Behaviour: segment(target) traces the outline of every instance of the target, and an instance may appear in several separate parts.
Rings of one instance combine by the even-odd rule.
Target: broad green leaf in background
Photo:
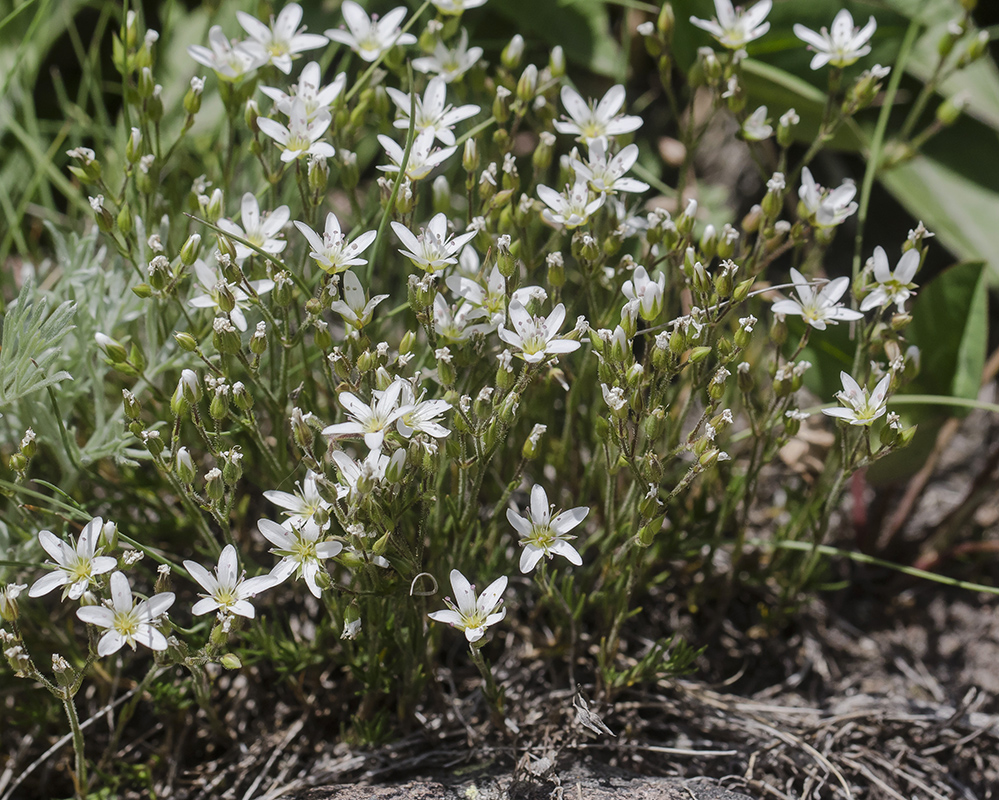
[[[946,395],[974,399],[978,394],[987,351],[988,329],[987,295],[984,264],[980,261],[962,263],[950,268],[920,290],[912,309],[913,321],[909,331],[909,340],[921,350],[921,373],[906,389],[906,393]],[[952,409],[950,413],[961,413]]]

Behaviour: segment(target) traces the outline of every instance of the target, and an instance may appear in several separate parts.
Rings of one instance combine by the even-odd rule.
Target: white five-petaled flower
[[[662,312],[665,287],[665,276],[661,271],[657,272],[657,279],[653,281],[644,266],[639,265],[634,270],[632,279],[626,280],[622,287],[622,292],[631,304],[637,306],[642,318],[648,321],[654,320]]]
[[[431,0],[432,4],[444,15],[459,15],[464,11],[468,9],[479,7],[485,4],[488,0]]]
[[[288,518],[283,523],[286,528],[298,527],[309,521],[316,522],[316,516],[318,512],[329,512],[331,505],[320,496],[317,486],[317,476],[315,472],[309,470],[299,491],[294,494],[282,491],[272,490],[264,491],[263,495],[266,499],[285,510],[284,512]],[[328,528],[330,523],[328,516],[320,527],[324,529]]]
[[[228,313],[228,317],[234,326],[243,332],[248,328],[243,309],[249,306],[249,297],[240,286],[226,283],[217,268],[210,267],[202,259],[197,259],[194,264],[195,273],[203,291],[189,300],[190,305],[197,308],[215,308],[221,310],[219,303],[219,289],[223,284],[232,295],[236,305]],[[268,278],[249,282],[249,284],[258,295],[266,293],[274,287],[274,282]]]
[[[816,183],[809,169],[806,167],[802,169],[802,183],[799,189],[799,197],[811,222],[821,227],[835,227],[857,211],[858,205],[853,199],[856,194],[856,184],[851,180],[846,180],[836,189],[828,190]]]
[[[184,560],[184,566],[195,581],[203,587],[207,594],[192,607],[192,613],[197,616],[218,610],[222,614],[229,613],[251,619],[255,617],[255,609],[248,599],[274,586],[279,582],[271,574],[246,579],[239,574],[237,552],[234,545],[230,544],[225,547],[220,555],[214,575],[199,563],[189,560]]]
[[[342,284],[343,288],[343,299],[332,302],[330,308],[340,314],[348,324],[359,330],[371,322],[374,309],[384,300],[390,296],[386,294],[377,295],[368,300],[362,285],[352,271],[343,272]]]
[[[456,140],[452,130],[454,125],[477,114],[480,110],[480,106],[468,104],[455,108],[446,104],[447,83],[442,77],[434,77],[429,82],[422,97],[403,92],[392,87],[387,87],[386,91],[397,107],[400,116],[394,121],[394,127],[405,130],[409,129],[411,106],[415,105],[414,127],[417,132],[432,131],[436,139],[446,146],[454,145]]]
[[[250,47],[246,43],[230,42],[219,25],[213,25],[209,31],[209,48],[199,45],[189,45],[188,54],[197,62],[214,70],[221,80],[236,81],[266,62],[266,57],[259,49]]]
[[[342,233],[339,221],[334,212],[328,212],[322,237],[303,222],[295,221],[295,225],[306,238],[312,248],[309,254],[323,270],[333,274],[343,272],[352,266],[364,265],[368,260],[357,257],[373,243],[377,235],[377,231],[368,231],[360,235],[352,242],[348,242],[346,236]]]
[[[795,24],[793,28],[794,34],[809,45],[816,53],[809,66],[814,70],[828,64],[835,67],[844,67],[853,64],[861,57],[870,53],[871,47],[868,43],[876,29],[876,22],[873,15],[862,29],[855,27],[853,17],[845,7],[836,14],[830,31],[823,26],[818,33],[800,24]]]
[[[745,11],[732,5],[731,0],[715,0],[716,17],[709,21],[691,16],[690,23],[708,32],[725,48],[733,50],[740,50],[748,43],[763,36],[770,29],[770,22],[764,22],[772,7],[772,0],[761,0]]]
[[[468,643],[475,643],[484,637],[486,628],[501,621],[506,616],[506,608],[496,611],[502,602],[502,595],[507,588],[508,578],[504,576],[493,581],[477,598],[473,587],[459,570],[453,569],[450,574],[450,581],[456,602],[452,602],[449,597],[444,600],[449,609],[429,613],[428,616],[435,621],[450,625],[464,632]]]
[[[339,499],[353,495],[361,495],[371,488],[385,479],[386,471],[390,462],[390,457],[378,451],[372,450],[366,458],[360,462],[356,461],[341,451],[337,450],[332,452],[332,458],[340,472],[342,483],[337,484],[337,494]],[[401,449],[395,452],[405,454],[405,450]]]
[[[412,410],[412,405],[398,405],[404,381],[397,379],[385,390],[373,398],[371,404],[366,404],[350,392],[341,392],[338,396],[339,403],[347,410],[349,421],[328,426],[322,430],[322,434],[337,437],[349,437],[362,435],[366,446],[372,451],[380,451],[387,430],[402,416]]]
[[[520,543],[523,548],[519,565],[522,573],[531,572],[544,555],[550,559],[559,554],[576,566],[582,565],[582,558],[569,541],[577,537],[567,534],[585,519],[590,509],[586,507],[578,507],[564,511],[552,517],[553,506],[550,505],[544,488],[537,484],[532,488],[529,518],[525,518],[511,508],[506,511],[507,519],[521,537]]]
[[[293,54],[322,47],[327,44],[327,38],[321,35],[304,33],[305,27],[299,28],[303,13],[301,6],[294,2],[286,5],[276,18],[272,18],[269,26],[244,11],[236,11],[238,21],[251,38],[247,44],[257,47],[265,54],[266,62],[272,64],[284,73],[290,74]]]
[[[742,128],[742,132],[745,139],[749,141],[761,141],[770,137],[773,132],[773,127],[768,123],[767,116],[768,110],[765,105],[757,108],[744,122]]]
[[[457,236],[449,235],[447,216],[442,212],[433,217],[419,235],[415,235],[403,224],[395,221],[391,223],[393,230],[404,247],[399,252],[406,256],[416,266],[430,273],[439,272],[449,265],[458,263],[457,252],[477,234],[474,230]]]
[[[110,575],[111,606],[83,606],[77,610],[77,617],[86,623],[107,629],[98,643],[98,655],[102,657],[115,653],[126,643],[134,650],[137,642],[155,651],[164,651],[168,645],[166,637],[153,626],[156,620],[169,609],[176,597],[170,592],[156,594],[135,604],[127,577],[119,570]]]
[[[64,586],[63,597],[75,600],[79,599],[98,575],[109,572],[117,566],[117,560],[112,557],[98,555],[98,540],[104,525],[102,518],[96,516],[82,529],[75,549],[47,530],[40,531],[38,537],[41,545],[55,563],[55,569],[36,581],[31,587],[28,593],[30,597],[43,596],[59,586]]]
[[[480,321],[488,317],[486,311],[467,301],[462,302],[457,308],[452,308],[440,293],[434,297],[433,315],[434,327],[437,334],[450,342],[460,342],[465,341],[477,333],[487,333],[496,327],[488,322]]]
[[[396,7],[380,18],[376,16],[369,17],[362,7],[353,0],[344,0],[341,10],[349,32],[339,29],[330,29],[324,32],[330,40],[346,44],[366,62],[374,62],[385,51],[396,45],[403,46],[416,43],[416,37],[408,33],[401,33],[400,26],[406,15],[406,8],[402,6]]]
[[[291,217],[288,205],[282,205],[268,213],[262,214],[257,200],[253,193],[247,192],[242,196],[240,216],[241,226],[227,219],[220,219],[217,224],[223,230],[246,240],[267,253],[274,254],[281,253],[288,245],[284,239],[277,238]],[[234,242],[238,262],[256,254],[254,250],[238,242]]]
[[[448,48],[439,40],[435,45],[433,55],[413,59],[412,65],[415,70],[424,73],[434,73],[439,75],[448,83],[454,82],[475,65],[483,55],[483,49],[479,47],[468,48],[468,35],[466,30],[462,29],[457,47],[453,50]]]
[[[431,130],[426,130],[416,135],[406,165],[405,176],[414,181],[421,180],[429,175],[431,171],[453,155],[456,151],[457,147],[434,148],[435,132]],[[404,148],[388,136],[381,134],[376,137],[393,164],[376,166],[379,170],[390,173],[398,173],[405,156]]]
[[[829,282],[817,293],[807,279],[794,267],[790,271],[798,299],[782,299],[773,303],[772,310],[775,314],[802,316],[805,322],[819,330],[825,330],[827,323],[834,324],[840,321],[852,321],[862,319],[864,315],[858,311],[842,306],[838,302],[849,286],[849,277],[839,277]]]
[[[570,158],[570,164],[578,177],[585,179],[592,190],[597,193],[632,192],[639,193],[649,190],[649,185],[636,179],[624,177],[637,161],[639,154],[638,145],[632,144],[625,147],[613,157],[609,157],[605,139],[595,139],[588,146],[588,159],[585,163],[575,158]]]
[[[270,552],[282,558],[268,574],[275,579],[274,586],[293,576],[304,578],[311,593],[317,598],[321,596],[321,591],[316,581],[317,574],[322,568],[322,562],[339,554],[343,549],[342,542],[330,539],[321,539],[323,532],[316,524],[309,522],[299,527],[288,530],[278,523],[265,518],[259,520],[257,524],[258,531],[273,545]]]
[[[619,84],[610,88],[598,103],[593,100],[585,101],[580,94],[568,86],[563,86],[560,94],[563,104],[571,120],[554,121],[555,130],[564,134],[574,134],[588,144],[597,139],[602,139],[632,132],[638,129],[644,123],[639,116],[618,115],[626,99],[625,87]]]
[[[321,87],[322,75],[319,63],[312,60],[303,68],[298,83],[292,86],[290,95],[279,88],[261,86],[261,91],[273,101],[276,109],[289,117],[296,98],[303,102],[307,118],[311,119],[320,110],[330,111],[333,104],[343,91],[346,81],[346,73],[339,73],[332,83]]]
[[[604,204],[607,194],[599,192],[592,201],[588,180],[578,173],[576,180],[572,187],[566,185],[564,194],[542,184],[537,185],[538,196],[549,207],[542,211],[543,219],[553,225],[560,224],[569,229],[579,227]]]
[[[450,275],[446,280],[447,287],[456,295],[462,298],[473,307],[482,309],[488,317],[488,323],[482,326],[484,330],[493,331],[506,319],[507,301],[506,280],[495,264],[486,279],[485,285],[476,279],[457,274]],[[543,302],[547,299],[547,293],[541,286],[527,285],[514,290],[510,299],[516,299],[526,307],[534,297]],[[455,322],[460,314],[466,323],[474,319],[469,310],[463,304],[454,315]],[[473,252],[470,247],[466,247],[459,258],[459,266],[466,255]],[[437,303],[435,297],[435,326],[437,322],[436,312]],[[478,260],[476,255],[476,266],[472,273],[478,270]]]
[[[331,159],[335,154],[335,149],[330,143],[318,141],[328,129],[332,119],[328,109],[319,109],[310,116],[307,112],[305,101],[297,96],[292,102],[288,115],[289,119],[287,127],[277,121],[261,116],[257,118],[257,125],[262,133],[275,140],[282,150],[281,162],[290,162],[304,156],[320,156]]]
[[[842,370],[840,374],[843,389],[836,395],[838,400],[846,406],[842,408],[822,408],[823,413],[843,420],[854,426],[869,426],[877,419],[886,413],[886,405],[887,395],[891,380],[891,372],[880,380],[871,394],[866,388],[861,388],[854,378]]]
[[[402,381],[402,391],[400,397],[400,403],[404,406],[408,406],[409,410],[400,416],[396,422],[397,431],[405,438],[410,438],[416,433],[421,432],[435,438],[443,438],[448,436],[450,431],[438,422],[438,418],[452,407],[450,403],[442,399],[423,400],[423,394],[418,400],[411,385],[407,381]]]
[[[910,297],[916,285],[911,282],[920,264],[920,255],[918,249],[911,249],[902,254],[894,272],[891,270],[887,255],[882,247],[878,246],[874,249],[873,266],[874,278],[876,282],[875,288],[862,301],[860,311],[866,311],[896,303],[899,312],[903,312],[906,300]]]
[[[552,355],[560,355],[573,352],[581,346],[576,340],[556,338],[565,318],[565,309],[562,303],[557,304],[547,318],[533,317],[519,300],[512,299],[509,306],[509,316],[513,329],[509,330],[501,323],[497,332],[500,339],[519,350],[517,355],[529,363],[538,363]]]

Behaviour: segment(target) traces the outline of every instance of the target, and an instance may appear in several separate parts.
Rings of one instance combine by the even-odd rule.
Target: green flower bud
[[[250,337],[249,346],[252,353],[259,356],[266,352],[267,348],[266,322],[262,321],[257,323],[254,334]]]
[[[202,239],[200,234],[195,233],[190,235],[182,246],[180,253],[181,263],[186,267],[190,267],[196,260],[200,252]]]
[[[194,481],[196,476],[196,472],[192,457],[186,447],[180,447],[177,451],[174,461],[175,470],[178,477],[184,485],[191,485]]]
[[[182,349],[187,352],[194,352],[197,348],[197,342],[191,334],[186,332],[175,332],[174,335],[175,340]]]
[[[215,318],[213,325],[213,345],[217,351],[221,353],[232,354],[239,352],[241,345],[239,333],[226,316],[220,316]]]
[[[512,71],[518,67],[522,57],[525,45],[523,37],[519,34],[515,34],[501,52],[501,62],[506,69]]]
[[[504,86],[497,86],[492,106],[492,114],[500,124],[506,123],[510,117],[510,99],[512,92]]]
[[[537,92],[538,76],[538,68],[533,64],[529,64],[524,70],[521,75],[517,85],[516,92],[517,99],[526,105],[532,102]]]
[[[229,486],[235,486],[241,478],[243,473],[242,462],[243,455],[239,446],[234,445],[229,451],[222,454],[224,460],[222,469],[224,482]]]
[[[241,661],[237,655],[233,653],[227,653],[221,657],[220,662],[223,667],[228,670],[237,670],[242,668],[242,664]]]
[[[183,100],[183,106],[187,114],[193,116],[199,112],[201,105],[201,100],[204,88],[204,79],[196,76],[191,78],[190,87]]]
[[[232,387],[232,393],[233,399],[239,409],[248,414],[252,410],[254,401],[252,397],[242,382],[237,381]]]
[[[217,468],[213,468],[205,475],[205,491],[207,495],[212,501],[217,502],[221,501],[224,495],[224,484],[221,471]]]
[[[99,332],[95,334],[95,340],[106,356],[113,364],[124,363],[127,359],[127,352],[124,347],[116,340]]]
[[[700,346],[691,349],[688,358],[689,363],[694,364],[698,363],[708,357],[712,353],[712,348],[707,346]]]
[[[141,412],[141,406],[139,402],[135,397],[133,393],[126,389],[122,389],[123,401],[123,408],[126,418],[133,421],[139,419]]]
[[[155,457],[159,456],[162,452],[164,448],[164,444],[158,431],[154,430],[147,430],[143,432],[141,437],[144,445],[151,454]]]
[[[550,53],[548,68],[552,78],[557,80],[565,75],[566,71],[566,61],[563,49],[560,45],[556,45]]]
[[[229,409],[229,387],[224,384],[221,384],[216,387],[215,393],[211,400],[209,408],[209,412],[212,419],[217,420],[223,419],[227,416]]]

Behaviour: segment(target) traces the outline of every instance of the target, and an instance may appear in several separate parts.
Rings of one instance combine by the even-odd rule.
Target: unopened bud
[[[519,34],[515,34],[501,52],[501,62],[506,69],[512,71],[518,67],[523,54],[525,43],[523,37]]]

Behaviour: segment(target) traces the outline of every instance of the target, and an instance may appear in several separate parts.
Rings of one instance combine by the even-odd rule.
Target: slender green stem
[[[63,691],[62,702],[71,728],[75,755],[76,791],[78,797],[84,799],[87,795],[87,767],[85,753],[85,742],[78,714],[76,710],[73,696],[67,686]]]

